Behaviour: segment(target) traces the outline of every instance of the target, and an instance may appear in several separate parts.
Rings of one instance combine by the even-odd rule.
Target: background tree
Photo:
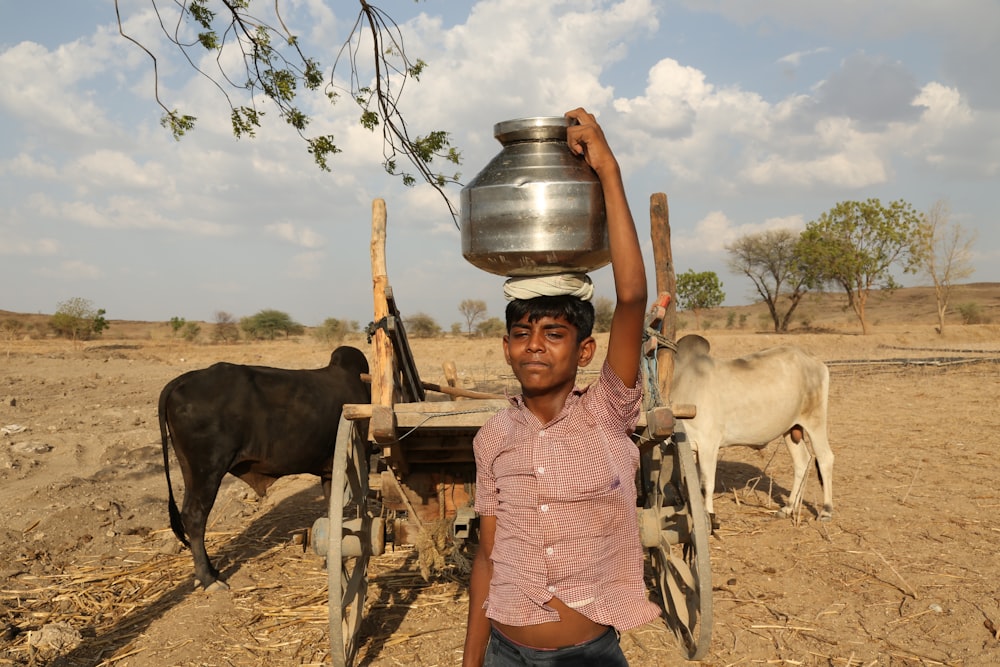
[[[753,283],[757,293],[768,308],[776,332],[787,332],[793,314],[807,290],[805,274],[801,270],[796,250],[800,235],[792,230],[778,229],[743,236],[725,247],[729,255],[728,267],[734,272],[746,275]],[[782,309],[782,298],[787,305]]]
[[[260,340],[274,340],[278,334],[282,334],[286,337],[304,333],[304,326],[296,322],[286,313],[275,309],[264,309],[252,316],[243,318],[240,322],[240,329],[246,334],[248,338]]]
[[[937,333],[943,333],[952,289],[956,282],[969,277],[974,271],[971,263],[972,247],[976,239],[976,232],[968,232],[959,224],[951,221],[950,207],[946,201],[938,200],[924,216],[920,224],[919,245],[919,264],[920,272],[931,280],[934,287],[938,320]]]
[[[431,316],[420,312],[409,317],[404,320],[407,333],[418,338],[427,338],[436,336],[441,333],[441,328]]]
[[[90,300],[79,297],[74,297],[58,304],[57,309],[49,321],[50,326],[56,334],[74,340],[88,340],[95,335],[99,335],[110,326],[104,317],[106,310],[95,308]]]
[[[181,317],[175,316],[170,319],[169,324],[171,327],[173,335],[176,336],[181,330],[185,326],[186,320]]]
[[[466,320],[467,330],[468,336],[472,335],[474,326],[477,321],[486,316],[487,308],[485,301],[481,300],[466,299],[461,302],[459,306],[459,310]]]
[[[433,171],[435,157],[456,165],[460,163],[460,154],[450,143],[449,133],[437,129],[422,135],[412,135],[401,113],[400,96],[408,81],[418,81],[427,63],[408,56],[400,29],[388,14],[365,0],[359,0],[359,11],[352,30],[330,68],[303,52],[298,36],[290,29],[280,10],[288,2],[255,0],[177,0],[172,3],[150,2],[166,39],[197,72],[211,81],[225,98],[230,108],[230,118],[235,137],[254,137],[265,114],[262,106],[269,106],[306,141],[307,148],[320,168],[329,171],[328,158],[340,152],[333,135],[306,135],[312,117],[302,109],[313,102],[299,100],[300,92],[321,93],[333,104],[345,96],[360,108],[359,124],[371,131],[381,130],[383,138],[383,166],[388,173],[400,176],[406,185],[416,184],[418,176],[399,169],[397,157],[403,155],[422,179],[439,191],[455,217],[455,210],[442,188],[459,177]],[[160,123],[178,139],[195,127],[196,118],[168,106],[160,97],[159,56],[135,37],[124,31],[119,0],[114,1],[120,34],[147,54],[152,61],[154,95],[164,112]],[[359,59],[371,56],[374,76],[370,83],[359,75]],[[349,67],[346,84],[340,84],[335,76],[342,57]],[[198,67],[206,51],[219,70],[214,73]],[[367,41],[371,51],[359,49]]]
[[[595,313],[594,332],[609,332],[614,311],[614,301],[606,297],[597,297],[593,302]]]
[[[809,223],[802,235],[798,251],[808,285],[835,284],[846,292],[848,303],[860,321],[864,334],[870,333],[865,313],[865,308],[872,289],[881,288],[891,291],[898,286],[891,273],[892,266],[899,264],[906,273],[916,272],[920,257],[919,242],[921,216],[906,202],[900,199],[884,207],[878,199],[871,198],[864,202],[848,201],[841,202],[817,220]]]
[[[497,317],[491,317],[478,324],[476,328],[477,335],[484,337],[502,337],[506,332],[506,321]]]
[[[691,269],[676,277],[676,287],[678,304],[682,309],[694,311],[697,329],[701,329],[701,321],[700,314],[702,310],[720,306],[725,298],[725,294],[722,290],[722,284],[716,273],[711,271],[698,272]]]
[[[212,334],[213,341],[227,343],[235,342],[239,340],[239,329],[233,314],[221,310],[214,313],[215,326]]]

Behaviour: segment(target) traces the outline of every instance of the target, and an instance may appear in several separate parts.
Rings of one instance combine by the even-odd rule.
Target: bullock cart
[[[373,203],[372,258],[375,321],[367,328],[373,344],[371,371],[371,404],[344,406],[336,440],[328,517],[319,519],[313,529],[313,547],[328,560],[329,630],[333,666],[352,665],[362,639],[361,628],[367,588],[367,566],[371,557],[383,554],[387,540],[400,545],[447,541],[454,546],[475,537],[475,463],[472,444],[476,432],[493,414],[510,404],[502,397],[421,382],[385,270],[385,205],[380,199]],[[711,630],[711,584],[708,544],[709,527],[692,454],[674,417],[693,414],[691,407],[666,407],[658,390],[647,390],[645,411],[636,434],[642,463],[636,481],[639,500],[637,514],[643,544],[649,550],[650,568],[684,656],[695,660],[707,651]],[[650,337],[646,353],[648,388],[659,381],[655,361],[670,345],[659,332],[666,302],[660,300],[648,317]],[[428,389],[463,399],[428,401]]]

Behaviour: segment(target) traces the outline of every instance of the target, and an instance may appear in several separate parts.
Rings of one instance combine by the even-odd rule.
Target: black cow
[[[227,472],[243,480],[261,496],[281,476],[310,472],[321,477],[324,492],[329,498],[332,462],[338,426],[343,404],[370,403],[370,387],[360,377],[370,369],[363,353],[354,347],[342,346],[334,350],[326,369],[294,370],[220,363],[176,377],[163,388],[159,400],[159,420],[169,497],[170,524],[176,536],[192,550],[196,578],[208,591],[229,589],[209,560],[204,544],[205,526],[222,480]],[[186,484],[182,512],[178,512],[170,481],[167,444],[170,438]]]

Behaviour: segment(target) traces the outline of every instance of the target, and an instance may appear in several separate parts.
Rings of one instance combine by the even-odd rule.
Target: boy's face
[[[560,389],[571,389],[575,383],[577,368],[589,364],[595,353],[596,343],[591,336],[577,343],[577,328],[564,319],[545,316],[530,323],[528,314],[512,325],[510,331],[503,339],[505,357],[521,385],[523,392],[527,395],[537,394]]]

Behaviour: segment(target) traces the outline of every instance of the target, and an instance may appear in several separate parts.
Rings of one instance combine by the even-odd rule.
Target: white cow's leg
[[[786,433],[783,439],[790,454],[793,462],[794,475],[793,482],[785,507],[779,510],[779,514],[785,516],[793,516],[802,503],[803,483],[811,456],[804,441],[796,442]]]
[[[714,511],[714,494],[719,450],[718,446],[704,446],[702,442],[698,444],[697,460],[706,510],[710,518],[713,531],[720,527]]]
[[[820,521],[826,521],[832,519],[833,505],[833,473],[834,455],[830,446],[827,434],[826,424],[822,423],[808,429],[809,439],[816,457],[817,466],[823,491],[823,507],[819,515]]]

